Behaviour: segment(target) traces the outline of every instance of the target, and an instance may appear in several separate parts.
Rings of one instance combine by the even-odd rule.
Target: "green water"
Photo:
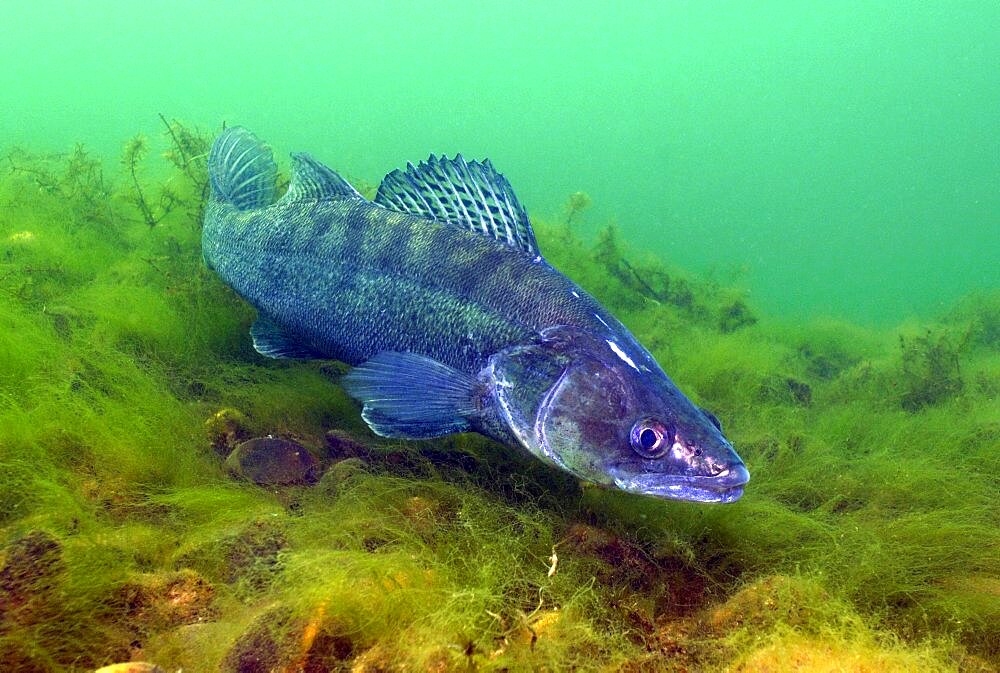
[[[308,150],[344,171],[376,182],[386,171],[434,151],[489,157],[505,172],[533,214],[555,213],[570,192],[583,190],[595,201],[586,223],[593,229],[614,217],[632,247],[649,250],[683,268],[706,271],[749,288],[757,305],[777,316],[832,315],[883,325],[935,313],[969,290],[1000,286],[1000,4],[993,2],[650,2],[646,3],[508,2],[489,10],[468,2],[137,3],[104,1],[84,4],[42,1],[0,7],[0,24],[9,28],[0,44],[0,140],[60,151],[78,141],[116,158],[122,138],[138,130],[158,133],[156,113],[205,124],[240,123],[284,150]]]
[[[0,3],[0,671],[59,673],[145,659],[172,671],[530,671],[810,673],[989,673],[1000,670],[1000,202],[1000,6],[995,3],[653,3],[610,9],[610,4],[342,3],[43,3]],[[618,316],[694,402],[714,411],[753,476],[741,501],[723,507],[665,501],[591,487],[474,433],[410,443],[373,436],[339,383],[347,368],[334,362],[269,360],[254,351],[248,332],[256,313],[205,266],[200,252],[207,147],[223,123],[246,125],[283,153],[307,149],[370,194],[384,172],[434,151],[491,157],[526,203],[545,258]],[[314,461],[312,479],[253,483],[246,439],[271,437]]]

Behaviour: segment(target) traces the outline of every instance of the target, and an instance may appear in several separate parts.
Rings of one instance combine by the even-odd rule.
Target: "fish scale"
[[[205,236],[214,271],[246,298],[311,344],[322,344],[350,365],[362,362],[401,338],[408,351],[425,352],[444,363],[470,372],[481,367],[487,355],[538,332],[548,324],[596,324],[597,303],[572,297],[571,292],[583,293],[566,278],[554,275],[548,267],[494,241],[365,203],[302,203],[275,204],[249,215],[223,203],[211,203],[208,208]],[[434,314],[436,322],[414,314],[413,306],[423,306],[423,315]],[[481,346],[470,352],[469,335]],[[337,316],[320,324],[316,315]],[[559,305],[560,294],[572,301]],[[519,287],[534,288],[528,296]],[[295,226],[281,226],[286,221],[295,222]]]

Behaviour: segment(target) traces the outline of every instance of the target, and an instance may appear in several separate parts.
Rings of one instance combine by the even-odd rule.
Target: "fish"
[[[339,382],[360,404],[362,417],[375,434],[388,438],[423,439],[474,431],[593,484],[646,496],[687,501],[731,503],[741,498],[750,472],[723,433],[717,417],[688,399],[628,329],[595,299],[546,261],[541,253],[527,213],[506,178],[489,162],[437,156],[387,173],[370,201],[335,171],[306,153],[292,153],[288,190],[278,198],[277,167],[270,148],[244,127],[229,127],[214,141],[208,160],[210,194],[203,221],[203,257],[208,267],[258,310],[250,332],[257,352],[270,358],[339,360],[353,367]]]

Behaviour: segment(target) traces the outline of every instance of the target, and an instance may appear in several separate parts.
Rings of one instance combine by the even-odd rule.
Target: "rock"
[[[267,520],[259,520],[251,523],[240,533],[224,540],[221,549],[224,565],[226,581],[231,583],[243,581],[253,588],[261,589],[268,585],[275,574],[281,570],[279,554],[287,545],[287,539],[283,530],[274,523]]]
[[[43,531],[32,531],[11,543],[6,550],[5,559],[0,572],[0,623],[9,619],[24,623],[31,623],[37,620],[36,612],[51,607],[48,596],[56,585],[59,575],[64,569],[61,543],[52,535]]]
[[[298,618],[288,607],[279,605],[271,608],[260,614],[238,638],[223,660],[221,670],[225,673],[266,673],[270,671],[294,670],[308,672],[333,671],[346,669],[345,663],[354,655],[355,644],[336,623],[325,617],[325,606],[320,604],[309,619]]]
[[[225,656],[220,667],[224,673],[266,673],[283,669],[285,663],[290,663],[294,655],[291,622],[293,617],[290,609],[279,606],[266,611],[256,618],[238,638]]]
[[[338,429],[332,429],[326,432],[325,437],[328,449],[328,455],[331,460],[339,460],[351,458],[358,458],[364,460],[370,459],[371,453],[368,447],[355,440],[350,434],[345,431]]]
[[[333,495],[344,485],[360,476],[368,473],[368,466],[361,458],[348,458],[339,461],[330,466],[322,476],[317,486],[322,492]]]
[[[186,569],[178,572],[148,575],[126,583],[117,590],[115,603],[120,605],[127,621],[135,634],[139,636],[183,625],[213,620],[219,615],[214,605],[215,589],[207,580],[193,570]]]
[[[94,673],[167,673],[164,669],[157,665],[146,662],[128,662],[109,665],[96,670]]]
[[[705,626],[711,631],[722,636],[738,628],[749,628],[756,632],[763,632],[780,623],[799,629],[809,627],[815,628],[829,618],[827,614],[833,604],[831,596],[817,583],[811,580],[781,575],[772,575],[746,586],[710,612],[705,620]]]
[[[19,642],[16,638],[0,638],[0,670],[21,673],[55,673],[64,669],[53,662],[51,658],[35,644],[28,642]],[[4,632],[0,621],[0,633]]]
[[[205,424],[212,447],[221,458],[227,456],[237,444],[251,437],[248,420],[244,414],[232,408],[224,408],[207,420]]]
[[[413,526],[416,531],[423,535],[429,535],[439,530],[443,520],[450,518],[451,514],[439,500],[419,495],[407,498],[402,504],[401,513]]]
[[[291,485],[315,483],[319,475],[319,462],[305,447],[291,440],[271,437],[256,438],[237,444],[226,461],[226,467],[234,475],[251,481],[259,485]]]
[[[610,532],[596,527],[578,523],[571,526],[564,541],[558,548],[558,555],[584,554],[595,557],[604,563],[606,569],[599,573],[599,578],[610,585],[630,588],[641,595],[642,601],[620,601],[615,604],[624,619],[643,632],[649,632],[654,615],[659,614],[683,615],[691,613],[703,605],[707,592],[707,583],[703,574],[693,569],[688,561],[675,555],[647,551],[637,545]]]
[[[380,644],[376,644],[358,656],[354,661],[350,669],[351,673],[385,673],[393,669],[393,657],[386,647]]]
[[[567,548],[576,552],[597,557],[609,567],[606,580],[615,584],[629,586],[636,590],[646,589],[656,581],[659,569],[640,548],[621,538],[605,530],[584,524],[574,524],[568,531],[564,545],[561,549]]]
[[[155,658],[167,667],[168,673],[176,673],[206,671],[206,660],[210,657],[215,664],[225,649],[225,644],[233,639],[232,620],[223,622],[203,622],[184,625],[148,636],[145,652],[155,653]],[[143,660],[148,658],[143,651],[132,655],[132,660]],[[224,618],[232,617],[230,612]]]
[[[812,401],[812,390],[808,384],[786,376],[774,374],[766,377],[761,381],[759,392],[760,399],[764,401],[795,406],[810,406]]]
[[[802,673],[839,673],[847,670],[853,673],[906,673],[922,670],[921,660],[907,652],[881,648],[871,643],[846,644],[838,642],[829,642],[816,638],[804,638],[789,636],[776,643],[764,646],[751,653],[737,667],[726,669],[741,673],[772,673],[782,671],[794,671]]]
[[[261,519],[250,522],[240,531],[193,545],[181,551],[174,561],[175,567],[195,569],[213,581],[236,586],[238,593],[254,593],[264,590],[282,569],[279,554],[287,545],[287,538],[279,522],[271,519]]]
[[[719,320],[718,324],[719,328],[722,333],[732,333],[742,328],[752,326],[757,322],[757,318],[753,316],[748,306],[741,300],[737,300],[722,308],[719,314]]]

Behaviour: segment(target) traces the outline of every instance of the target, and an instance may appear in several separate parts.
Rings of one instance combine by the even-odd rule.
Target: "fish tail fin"
[[[230,203],[241,211],[268,205],[274,201],[277,169],[270,149],[251,132],[243,127],[229,127],[214,141],[208,160],[208,169],[213,197],[217,200]]]

